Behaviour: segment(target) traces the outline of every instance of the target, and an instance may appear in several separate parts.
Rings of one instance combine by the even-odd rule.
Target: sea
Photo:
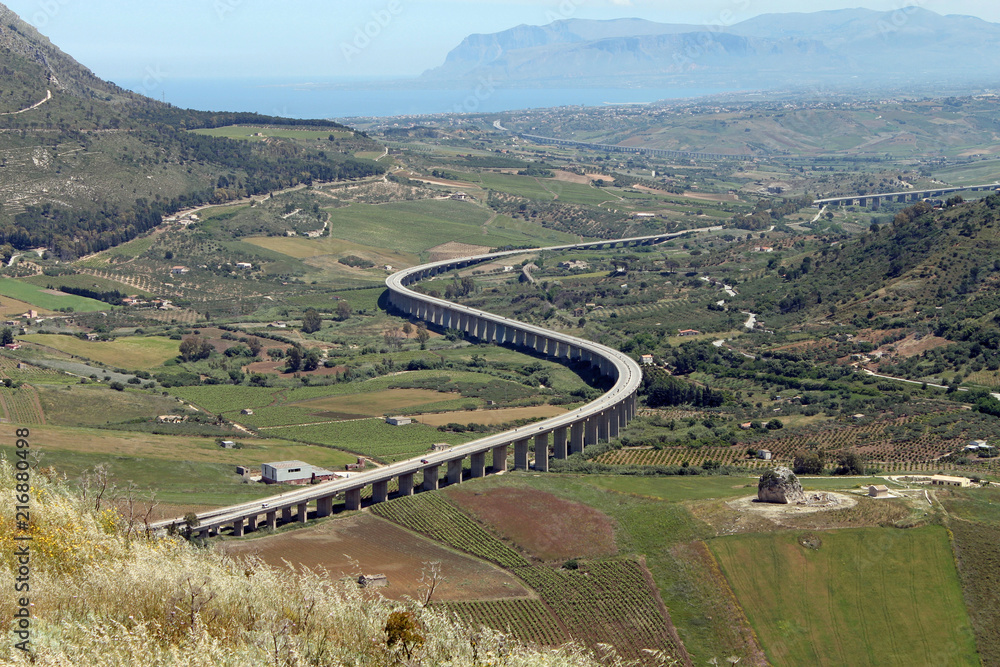
[[[185,80],[177,79],[160,80],[152,77],[144,80],[115,81],[118,85],[179,107],[210,111],[250,112],[291,118],[333,119],[505,111],[579,105],[591,107],[613,105],[640,105],[659,101],[698,97],[730,91],[717,89],[681,88],[508,88],[485,80],[465,87],[443,88],[422,88],[411,82],[331,80],[294,81],[270,79]]]

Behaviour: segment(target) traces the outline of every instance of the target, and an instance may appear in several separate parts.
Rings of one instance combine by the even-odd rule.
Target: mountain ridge
[[[745,86],[773,86],[818,79],[842,83],[892,83],[947,78],[985,77],[1000,74],[1000,63],[995,55],[995,45],[1000,42],[1000,25],[967,15],[940,15],[916,6],[888,12],[864,9],[847,9],[805,13],[765,14],[724,28],[652,22],[640,19],[591,20],[573,19],[556,21],[544,26],[521,25],[498,33],[469,35],[447,55],[443,64],[422,74],[424,81],[491,79],[512,84],[549,84],[564,79],[592,84],[645,85],[741,80]]]

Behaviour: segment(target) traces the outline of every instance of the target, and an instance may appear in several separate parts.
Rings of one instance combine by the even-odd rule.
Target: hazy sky
[[[415,75],[437,65],[467,34],[495,32],[521,24],[542,25],[561,18],[607,18],[638,17],[661,22],[727,26],[759,14],[792,11],[813,11],[861,6],[890,12],[912,4],[943,14],[969,14],[1000,23],[1000,2],[993,0],[819,0],[623,0],[280,0],[172,0],[168,3],[147,0],[4,0],[7,6],[104,79],[123,81],[154,77],[183,78],[286,77],[292,79]]]

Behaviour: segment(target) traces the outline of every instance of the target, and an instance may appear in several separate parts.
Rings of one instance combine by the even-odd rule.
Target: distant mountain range
[[[475,81],[486,77],[501,85],[552,86],[650,86],[673,85],[763,87],[853,86],[931,84],[937,81],[993,83],[1000,72],[1000,26],[974,17],[953,15],[943,16],[915,6],[889,13],[862,9],[763,15],[725,28],[657,23],[639,19],[600,21],[574,19],[557,21],[545,26],[522,25],[499,33],[471,35],[449,53],[443,65],[422,74],[425,81]]]

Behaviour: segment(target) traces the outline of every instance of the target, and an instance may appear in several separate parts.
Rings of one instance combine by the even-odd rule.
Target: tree
[[[426,344],[429,339],[430,335],[427,329],[424,325],[420,324],[417,328],[417,338],[420,344],[421,349],[426,349]]]
[[[423,636],[419,633],[420,627],[415,615],[412,611],[395,611],[390,614],[385,625],[386,641],[388,647],[400,645],[408,661],[412,658],[413,650],[423,645],[425,640]]]
[[[797,474],[821,474],[824,469],[824,458],[822,452],[800,450],[794,455],[793,462],[793,472]]]
[[[341,300],[338,304],[336,310],[336,319],[339,321],[344,321],[348,319],[351,315],[351,308],[349,304],[345,301]]]
[[[186,362],[209,358],[214,348],[207,340],[197,338],[192,336],[184,339],[180,345],[179,350],[182,360]]]
[[[859,455],[854,452],[846,452],[838,458],[838,466],[834,471],[834,475],[863,475],[866,473],[864,464]]]
[[[311,348],[302,358],[302,369],[305,371],[311,371],[316,370],[319,366],[321,355],[320,351],[316,348]]]
[[[301,348],[297,346],[293,346],[288,351],[286,355],[287,359],[287,372],[293,372],[298,371],[302,365],[303,357]]]
[[[8,345],[14,343],[14,337],[13,330],[9,327],[4,327],[0,332],[0,345]]]
[[[253,356],[256,357],[259,355],[263,347],[261,341],[257,338],[251,338],[249,344],[249,348]]]
[[[302,331],[305,333],[313,333],[319,331],[322,326],[322,319],[317,311],[313,308],[309,308],[305,312],[302,319]],[[340,307],[338,304],[338,314]],[[346,305],[343,301],[341,304]]]

